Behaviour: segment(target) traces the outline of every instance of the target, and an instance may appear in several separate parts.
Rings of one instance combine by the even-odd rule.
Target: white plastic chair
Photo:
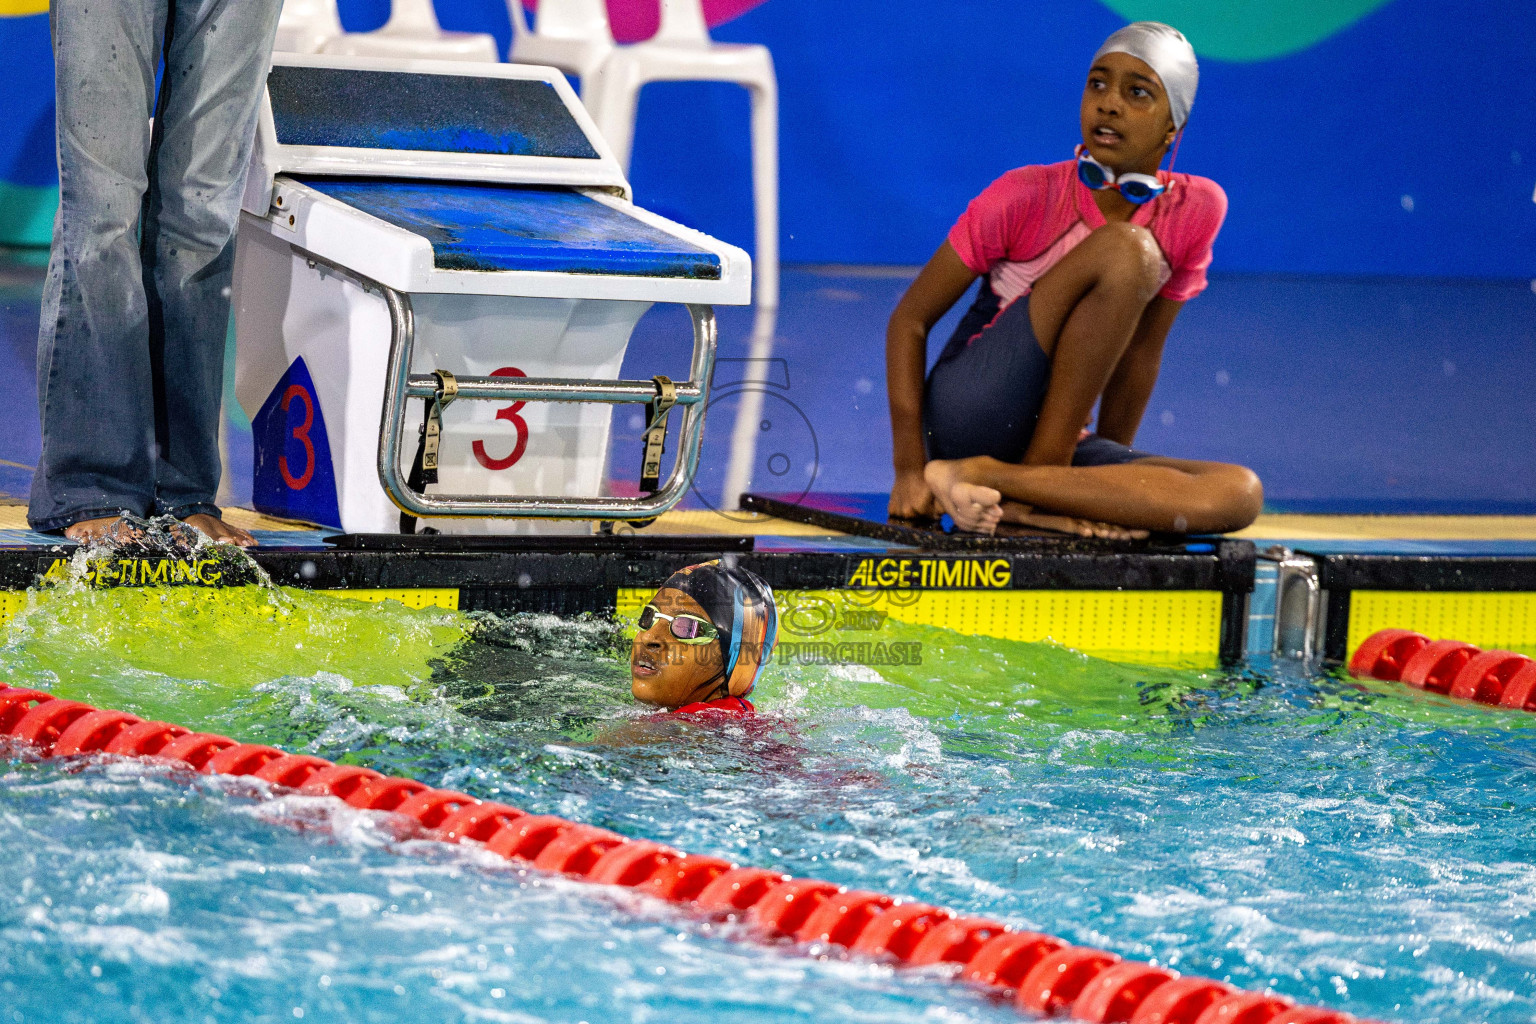
[[[281,11],[273,49],[278,52],[307,53],[319,53],[325,43],[344,34],[344,29],[340,20],[336,0],[286,0]]]
[[[604,0],[540,0],[535,25],[530,29],[521,0],[507,0],[513,35],[509,58],[511,62],[551,66],[578,77],[581,92],[585,93],[604,62],[616,48]]]
[[[645,83],[656,81],[720,81],[746,86],[751,96],[751,129],[756,238],[754,261],[756,303],[761,307],[778,307],[778,130],[777,85],[771,52],[763,45],[715,43],[710,39],[700,0],[662,0],[659,31],[649,41],[614,48],[591,85],[583,88],[583,99],[626,174],[630,163],[639,91]]]
[[[392,0],[391,14],[387,23],[377,31],[365,33],[346,33],[324,43],[319,52],[342,55],[498,62],[501,58],[494,37],[487,34],[444,31],[438,22],[431,0]]]

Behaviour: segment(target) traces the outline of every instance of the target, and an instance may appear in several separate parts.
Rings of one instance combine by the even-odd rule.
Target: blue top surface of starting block
[[[570,158],[596,160],[599,156],[553,86],[546,81],[278,64],[271,69],[267,83],[277,140],[282,145]]]
[[[570,189],[529,186],[298,176],[299,182],[356,209],[426,238],[433,246],[435,267],[446,270],[491,271],[539,271],[563,273],[707,279],[720,279],[723,270],[719,256]]]

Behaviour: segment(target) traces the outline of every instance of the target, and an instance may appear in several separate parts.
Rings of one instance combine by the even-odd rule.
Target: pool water
[[[1531,716],[1275,665],[1225,672],[1122,667],[1048,644],[1008,643],[886,621],[879,639],[922,645],[919,666],[775,665],[760,688],[757,720],[719,724],[649,715],[629,701],[625,630],[607,621],[415,611],[275,588],[103,590],[67,585],[33,592],[0,645],[0,679],[236,737],[357,764],[705,853],[929,902],[1379,1020],[1512,1023],[1536,1017],[1535,733]],[[631,893],[541,876],[471,849],[415,840],[334,800],[270,794],[259,782],[194,776],[161,765],[99,759],[42,763],[14,744],[0,751],[0,1021],[919,1021],[1017,1021],[1015,1010],[944,976],[760,942]]]

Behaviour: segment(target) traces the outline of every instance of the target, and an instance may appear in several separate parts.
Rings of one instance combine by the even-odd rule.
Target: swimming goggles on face
[[[668,622],[671,634],[675,639],[686,644],[703,644],[715,640],[719,634],[718,629],[710,622],[700,617],[685,613],[674,615],[663,614],[653,605],[646,605],[640,614],[638,620],[638,627],[643,632],[650,629],[658,618]]]
[[[1154,176],[1133,172],[1126,172],[1116,176],[1113,171],[1098,162],[1089,154],[1082,144],[1076,146],[1077,170],[1079,179],[1089,188],[1095,190],[1115,187],[1127,201],[1137,205],[1144,204],[1162,195],[1168,187]]]

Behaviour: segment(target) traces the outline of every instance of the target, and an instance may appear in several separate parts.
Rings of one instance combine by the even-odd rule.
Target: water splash
[[[197,723],[216,721],[257,685],[286,677],[331,673],[357,685],[411,689],[429,684],[436,662],[466,638],[470,622],[456,613],[408,609],[395,602],[372,606],[315,592],[280,588],[241,548],[216,543],[168,518],[130,521],[136,537],[128,543],[103,542],[82,547],[51,570],[7,626],[0,652],[0,679],[148,716]],[[113,586],[119,575],[175,577],[179,571],[186,586]],[[210,576],[223,586],[198,585]]]

